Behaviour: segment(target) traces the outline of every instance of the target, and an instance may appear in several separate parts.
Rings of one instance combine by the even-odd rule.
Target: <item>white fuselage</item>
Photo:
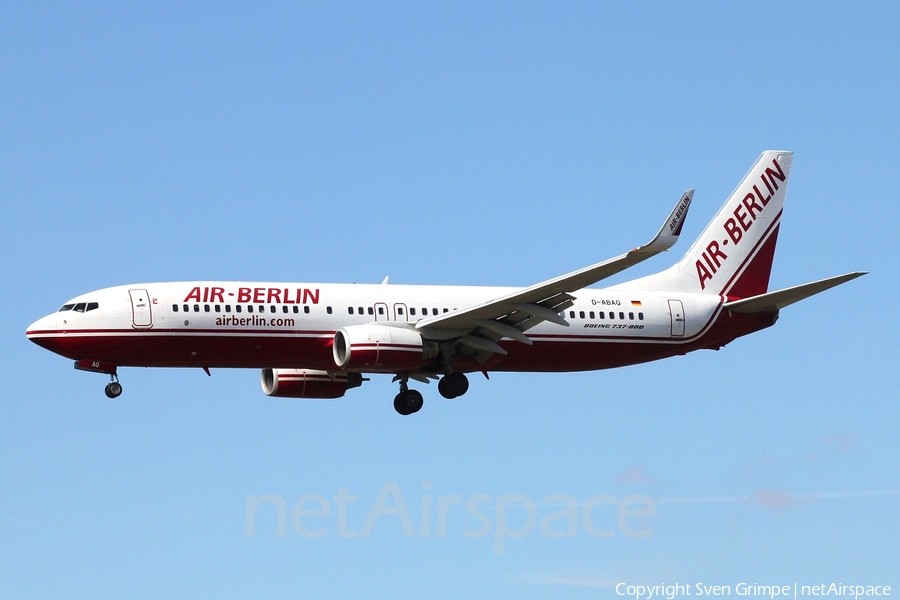
[[[374,323],[412,327],[421,319],[447,313],[513,292],[514,288],[485,287],[196,281],[192,282],[140,284],[103,289],[73,298],[62,309],[34,323],[27,332],[30,339],[69,358],[101,361],[126,366],[220,367],[336,369],[330,346],[337,329]],[[461,369],[562,371],[596,369],[644,361],[693,349],[699,340],[713,329],[723,298],[716,295],[585,289],[572,294],[575,304],[561,312],[569,327],[543,321],[526,332],[535,344],[529,346],[503,338],[499,343],[509,352],[482,365],[470,364],[460,356]]]

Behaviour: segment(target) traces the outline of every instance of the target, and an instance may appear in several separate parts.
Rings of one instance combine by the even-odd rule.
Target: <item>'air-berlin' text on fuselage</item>
[[[194,287],[185,298],[183,302],[226,302],[270,304],[319,304],[320,289],[294,288],[238,288],[236,292],[226,292],[226,288],[218,287]]]
[[[715,240],[710,241],[702,255],[702,260],[696,260],[696,267],[701,289],[705,289],[706,282],[710,281],[729,257],[721,248],[729,244],[738,245],[771,200],[774,193],[779,189],[778,181],[784,182],[786,177],[777,160],[772,160],[773,168],[767,167],[760,178],[768,193],[760,189],[760,184],[753,184],[742,200],[733,210],[733,217],[729,217],[723,224],[723,229],[727,235],[721,243]]]

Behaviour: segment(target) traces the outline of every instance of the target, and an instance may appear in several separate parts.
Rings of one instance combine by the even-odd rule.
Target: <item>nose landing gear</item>
[[[116,398],[121,395],[123,389],[122,385],[118,381],[117,376],[113,374],[111,377],[112,381],[105,387],[105,393],[108,398],[112,399]]]
[[[106,374],[110,376],[110,382],[105,388],[105,393],[108,398],[113,399],[121,395],[123,390],[122,385],[118,382],[117,371],[117,366],[113,363],[87,359],[84,359],[75,361],[74,368],[78,370]]]

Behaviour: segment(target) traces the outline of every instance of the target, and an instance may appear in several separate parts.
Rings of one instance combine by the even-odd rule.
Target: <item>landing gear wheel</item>
[[[396,395],[394,401],[394,407],[397,413],[404,416],[411,414],[412,413],[407,412],[404,399],[404,394],[401,392]]]
[[[465,374],[455,372],[445,376],[439,381],[438,386],[439,393],[445,398],[452,399],[463,395],[468,391],[469,383]]]
[[[116,398],[121,395],[123,389],[121,384],[115,381],[108,384],[105,388],[105,393],[107,397],[112,399]]]
[[[398,393],[394,400],[394,409],[400,414],[406,416],[419,411],[423,405],[423,397],[421,393],[416,390],[409,390]]]
[[[411,414],[419,411],[422,407],[424,403],[422,394],[416,390],[409,390],[405,395],[405,399],[407,407]]]

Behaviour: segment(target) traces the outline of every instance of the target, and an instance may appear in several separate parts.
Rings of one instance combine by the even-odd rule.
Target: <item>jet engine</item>
[[[305,398],[331,399],[343,396],[348,389],[361,386],[363,379],[360,373],[330,373],[323,371],[300,369],[263,369],[261,373],[261,385],[265,394],[274,397]]]
[[[336,365],[342,369],[369,372],[397,373],[418,368],[434,360],[439,354],[438,346],[435,342],[423,339],[420,333],[414,329],[401,327],[393,327],[375,324],[349,326],[338,330],[335,334],[333,344],[333,354]]]

